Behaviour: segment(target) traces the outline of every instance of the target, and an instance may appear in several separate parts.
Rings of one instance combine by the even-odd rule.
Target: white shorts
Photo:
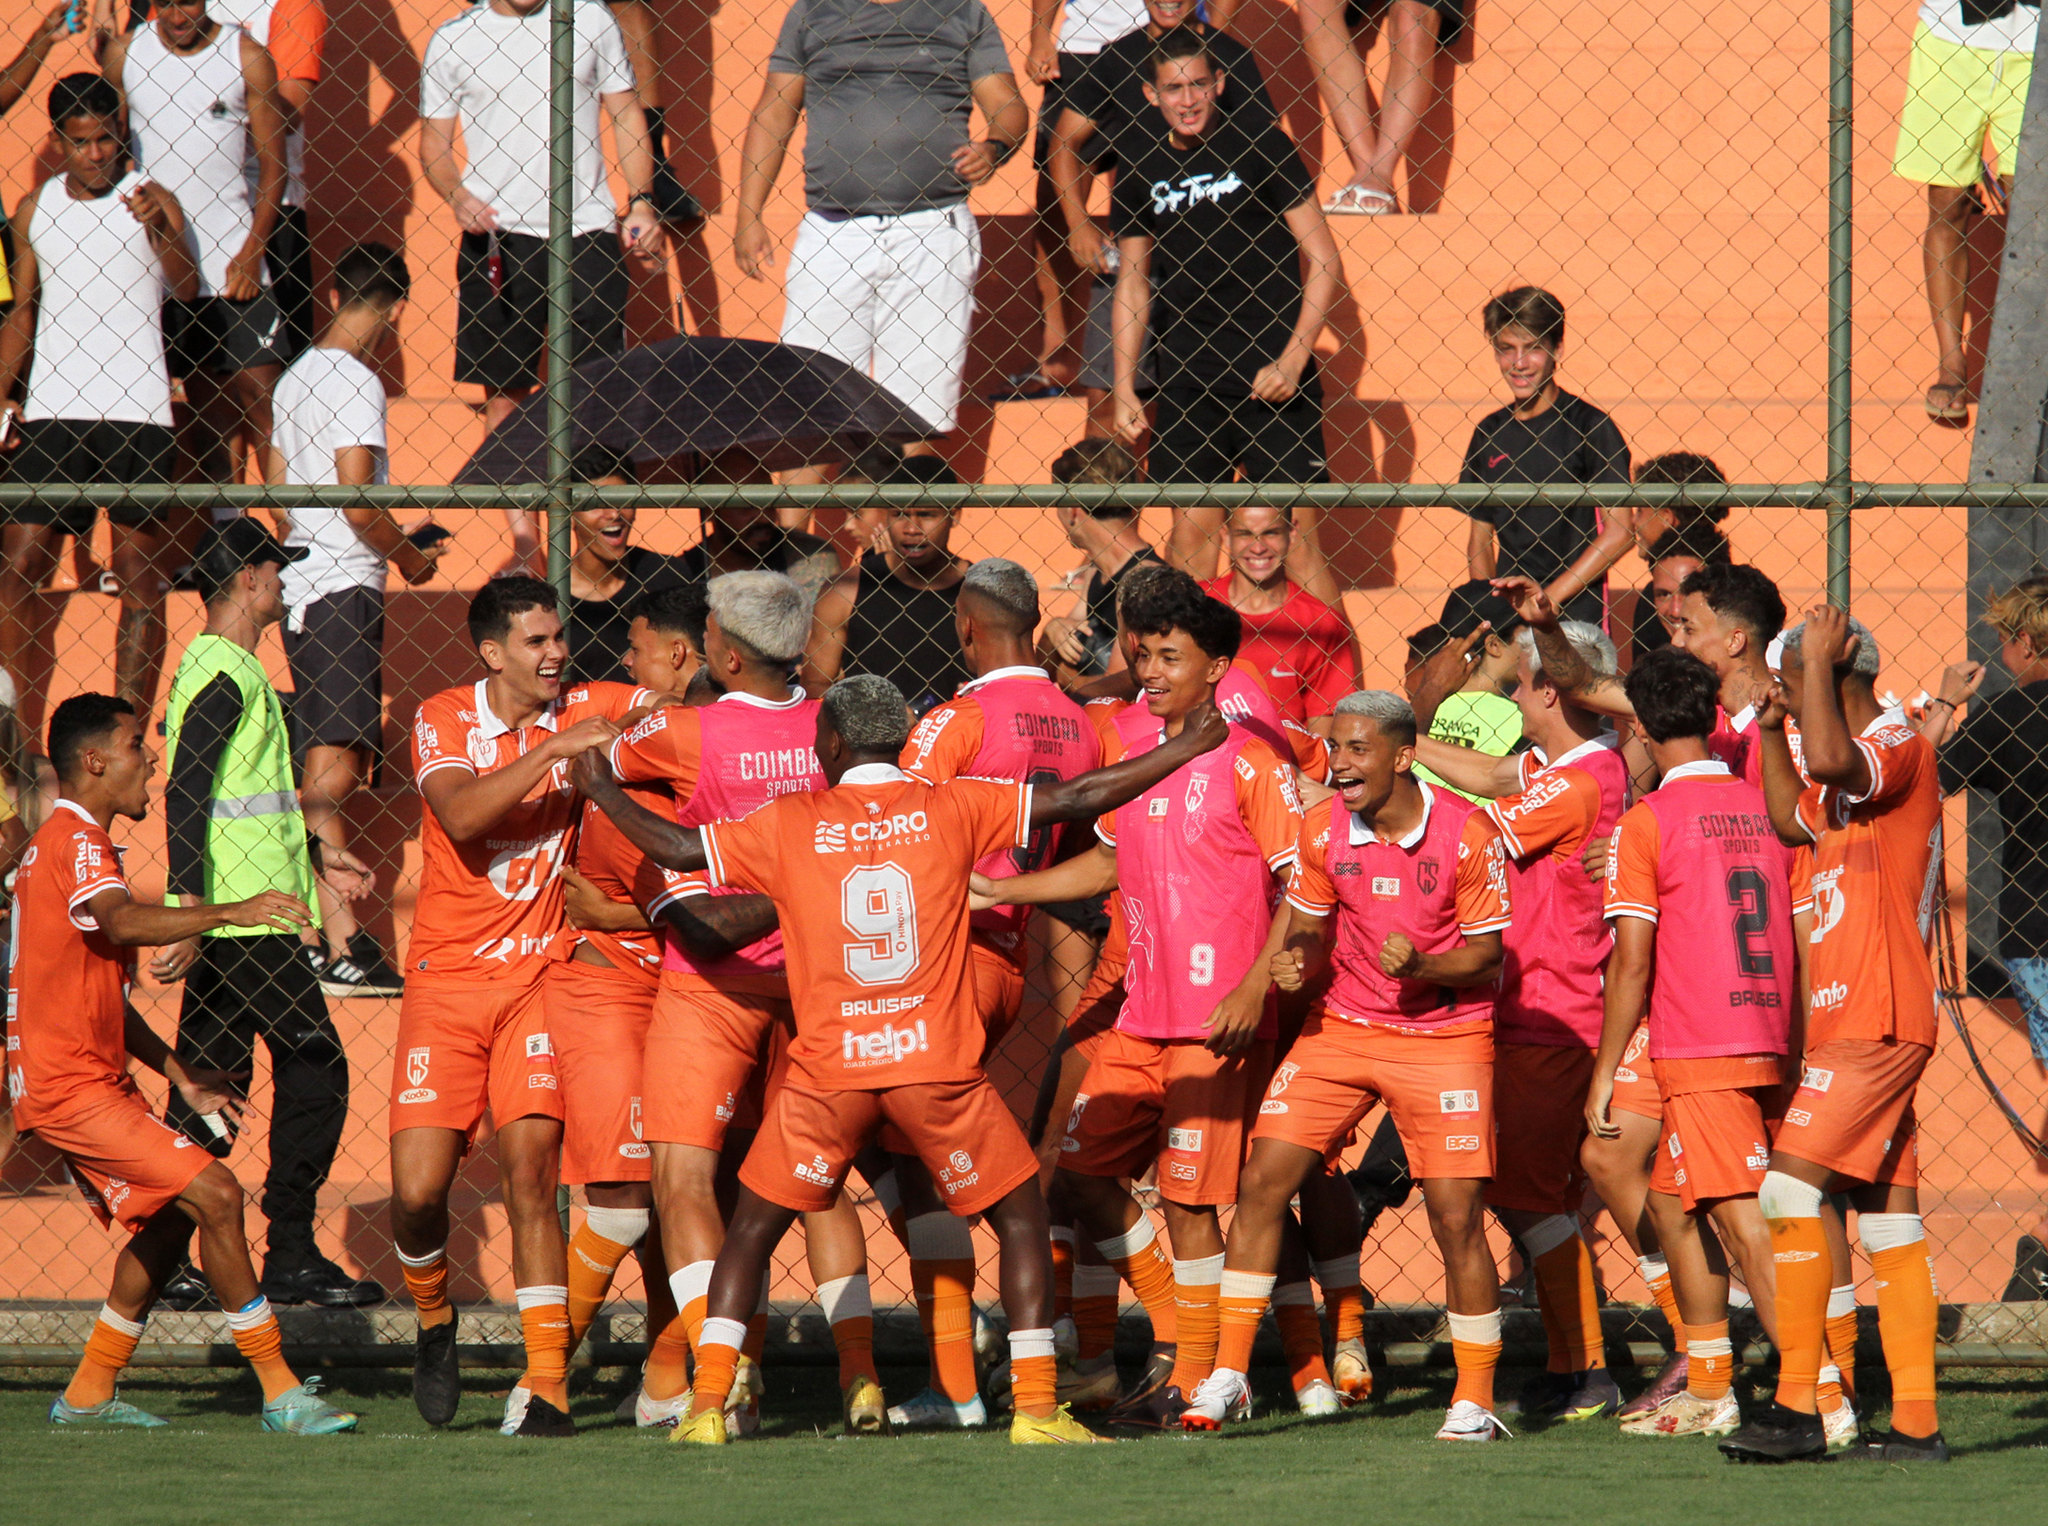
[[[955,428],[974,306],[973,289],[981,255],[979,225],[964,204],[949,209],[833,220],[810,211],[800,224],[787,275],[781,342],[822,351],[871,376],[926,421],[936,437]]]

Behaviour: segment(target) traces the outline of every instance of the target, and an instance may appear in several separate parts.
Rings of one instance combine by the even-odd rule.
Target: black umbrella
[[[631,460],[646,477],[666,470],[689,479],[710,460],[738,452],[763,471],[846,460],[874,440],[906,442],[930,437],[936,432],[890,392],[835,358],[807,349],[754,340],[681,336],[577,365],[572,378],[571,454]],[[455,480],[462,485],[542,483],[548,479],[547,402],[543,391],[527,398],[489,434]]]

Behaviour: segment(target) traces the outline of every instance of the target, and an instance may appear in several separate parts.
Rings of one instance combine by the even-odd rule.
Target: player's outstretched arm
[[[1516,755],[1501,757],[1419,735],[1416,743],[1415,760],[1455,788],[1468,794],[1490,799],[1518,793],[1522,787],[1520,756]]]
[[[1031,824],[1037,826],[1098,817],[1126,804],[1199,756],[1221,746],[1228,736],[1228,724],[1214,704],[1204,703],[1185,716],[1180,732],[1154,749],[1068,780],[1032,787]]]
[[[1606,971],[1603,1025],[1586,1110],[1589,1128],[1599,1138],[1619,1138],[1621,1129],[1609,1119],[1614,1074],[1645,1009],[1654,954],[1655,924],[1639,916],[1618,916],[1613,919],[1615,942]]]
[[[619,827],[621,833],[653,862],[672,871],[692,872],[704,869],[707,863],[700,831],[663,818],[634,802],[620,787],[602,750],[593,748],[578,755],[574,775],[578,789]]]
[[[769,896],[750,893],[737,895],[694,895],[665,904],[656,916],[665,928],[674,934],[694,960],[711,961],[727,957],[775,930],[779,922],[776,906]]]
[[[294,934],[310,922],[310,914],[304,903],[280,891],[267,891],[242,902],[209,905],[173,906],[134,900],[125,888],[109,886],[85,904],[102,934],[117,946],[136,947],[172,944],[227,926],[260,927]]]
[[[969,910],[983,910],[1002,905],[1041,905],[1088,899],[1106,892],[1116,886],[1116,853],[1109,845],[1097,841],[1090,852],[1082,853],[1043,870],[994,881],[976,873],[970,878]]]

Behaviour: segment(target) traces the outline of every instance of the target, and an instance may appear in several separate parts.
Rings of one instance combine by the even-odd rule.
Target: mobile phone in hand
[[[448,539],[452,533],[442,524],[430,522],[415,529],[407,534],[406,538],[417,550],[426,551]]]

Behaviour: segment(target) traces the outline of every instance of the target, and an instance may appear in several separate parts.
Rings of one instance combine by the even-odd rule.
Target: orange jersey
[[[572,853],[582,805],[565,760],[480,837],[459,844],[449,837],[422,796],[423,869],[407,962],[410,972],[440,979],[538,980],[563,921],[562,865]],[[417,710],[413,741],[415,780],[421,786],[434,774],[455,768],[476,776],[510,765],[553,735],[593,716],[619,717],[651,697],[646,691],[615,683],[593,683],[566,690],[534,723],[515,730],[489,710],[484,680],[427,697]]]
[[[1813,842],[1811,876],[1813,921],[1808,954],[1810,1002],[1807,1045],[1839,1040],[1885,1040],[1932,1046],[1936,1040],[1936,994],[1927,948],[1941,861],[1943,817],[1933,747],[1913,730],[1900,710],[1880,715],[1855,741],[1870,770],[1869,791],[1856,798],[1832,786],[1810,785],[1798,802],[1798,820]]]
[[[577,835],[575,869],[610,901],[637,906],[644,912],[664,898],[667,878],[660,867],[650,862],[606,814],[586,802]],[[651,929],[605,932],[572,929],[561,950],[566,955],[577,941],[588,941],[619,967],[644,971],[651,981],[661,968],[662,946],[659,934]],[[668,815],[674,807],[667,790],[628,787],[626,793],[642,806],[658,814]]]
[[[741,821],[706,825],[703,834],[710,883],[763,892],[776,900],[785,942],[798,1032],[789,1052],[791,1070],[816,1090],[872,1090],[977,1077],[987,1036],[976,1012],[966,904],[968,877],[976,860],[1001,849],[1025,847],[1030,837],[1031,785],[967,779],[928,786],[883,763],[851,768],[834,789],[778,799]]]
[[[15,1123],[25,1131],[84,1107],[98,1107],[125,1088],[128,1069],[125,1023],[129,955],[101,935],[85,904],[108,888],[126,888],[118,850],[101,827],[79,805],[60,799],[27,848],[16,875],[8,1004],[7,1082]]]

